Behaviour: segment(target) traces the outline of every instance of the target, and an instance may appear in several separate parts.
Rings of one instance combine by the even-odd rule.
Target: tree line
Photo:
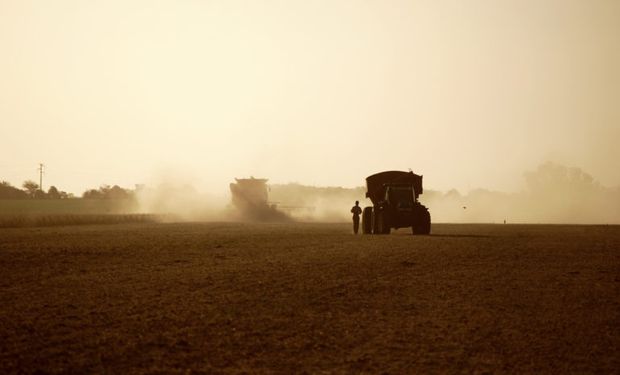
[[[56,186],[50,186],[47,192],[41,189],[37,183],[28,179],[22,185],[22,189],[12,186],[8,181],[0,181],[0,199],[66,199],[77,198],[71,193],[59,190]],[[88,199],[133,199],[135,195],[134,191],[122,188],[117,185],[111,186],[107,185],[103,185],[96,189],[91,189],[84,191],[81,198]]]

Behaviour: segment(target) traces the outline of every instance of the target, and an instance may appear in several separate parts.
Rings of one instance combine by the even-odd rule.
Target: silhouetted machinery
[[[412,172],[394,171],[387,171],[372,175],[366,178],[367,191],[365,196],[373,202],[373,207],[365,207],[362,214],[362,230],[364,234],[389,234],[392,228],[412,227],[413,234],[430,234],[431,220],[429,210],[419,202],[418,198],[423,192],[421,175],[417,175]]]
[[[232,204],[237,208],[241,210],[250,209],[258,207],[264,207],[268,206],[268,194],[267,179],[263,179],[251,177],[252,178],[240,179],[235,178],[236,183],[230,183],[230,188],[232,196]]]
[[[278,210],[275,204],[270,204],[268,200],[268,192],[267,179],[263,179],[251,177],[252,178],[240,179],[235,178],[236,183],[230,183],[230,189],[232,196],[232,205],[242,213],[246,219],[265,221],[281,221],[290,219],[286,214]]]

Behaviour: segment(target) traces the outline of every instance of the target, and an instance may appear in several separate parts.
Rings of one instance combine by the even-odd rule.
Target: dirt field
[[[40,228],[0,229],[0,373],[66,372],[77,373],[207,372],[240,373],[420,373],[437,372],[618,373],[620,368],[620,226],[594,226],[433,225],[433,236],[413,237],[406,230],[389,236],[352,236],[345,224],[221,224],[134,224]]]

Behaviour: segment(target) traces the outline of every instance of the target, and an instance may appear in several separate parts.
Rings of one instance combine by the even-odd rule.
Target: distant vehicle
[[[363,209],[362,218],[362,233],[367,234],[389,234],[392,228],[396,229],[400,228],[411,227],[413,234],[430,234],[431,224],[431,218],[428,209],[418,201],[419,195],[423,193],[422,176],[412,172],[394,171],[385,171],[366,177],[366,184],[367,188],[366,197],[370,199],[373,205]]]
[[[257,178],[252,177],[241,179],[235,178],[236,182],[230,184],[230,189],[232,196],[232,204],[237,208],[244,211],[250,209],[263,208],[269,206],[268,199],[268,192],[267,179]]]
[[[229,185],[232,197],[231,198],[232,205],[247,219],[261,221],[289,221],[290,217],[283,212],[279,211],[276,205],[268,202],[268,193],[269,189],[267,185],[267,179],[257,178],[252,177],[241,179],[235,178],[236,182]]]

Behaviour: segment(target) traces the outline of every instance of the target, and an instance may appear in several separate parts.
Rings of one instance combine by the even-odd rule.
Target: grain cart
[[[385,171],[366,177],[366,184],[367,188],[366,197],[370,199],[373,205],[363,209],[362,218],[362,230],[364,234],[389,234],[392,228],[412,227],[413,234],[430,234],[431,219],[428,209],[419,202],[418,198],[423,192],[421,175],[417,175],[412,172],[394,171]]]

